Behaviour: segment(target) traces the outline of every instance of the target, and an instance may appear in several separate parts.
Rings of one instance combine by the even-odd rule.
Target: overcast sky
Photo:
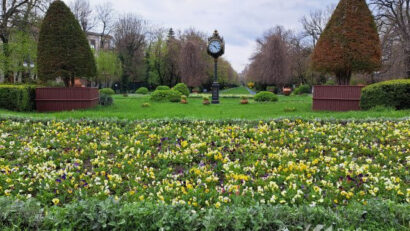
[[[312,11],[318,9],[324,9],[329,5],[338,3],[338,0],[108,0],[112,4],[118,14],[133,13],[139,15],[152,24],[168,28],[171,27],[177,30],[183,30],[192,27],[210,35],[216,28],[225,39],[226,43],[226,47],[225,58],[230,61],[236,71],[241,72],[247,63],[249,63],[249,59],[255,50],[256,43],[255,42],[256,38],[261,37],[265,31],[276,25],[281,25],[288,29],[292,29],[297,31],[301,31],[300,18]],[[90,0],[91,5],[99,4],[107,0]],[[68,3],[73,0],[63,0]]]

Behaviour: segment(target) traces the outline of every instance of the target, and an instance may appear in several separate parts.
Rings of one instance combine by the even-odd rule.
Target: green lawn
[[[323,118],[348,119],[387,118],[402,118],[410,116],[410,110],[400,111],[366,111],[344,112],[314,112],[311,110],[312,106],[312,100],[311,96],[290,96],[292,97],[279,96],[279,101],[272,103],[257,103],[251,100],[249,105],[241,105],[238,99],[221,98],[221,105],[212,105],[206,106],[202,105],[202,99],[196,98],[189,98],[189,104],[185,105],[177,103],[155,103],[149,101],[149,96],[143,96],[131,95],[127,98],[117,94],[114,98],[114,105],[107,107],[103,107],[99,106],[93,109],[87,110],[73,111],[53,113],[39,113],[33,112],[27,113],[17,112],[13,112],[5,110],[0,110],[1,116],[11,116],[41,118],[66,119],[74,118],[78,119],[83,118],[96,119],[100,118],[123,119],[137,120],[144,119],[208,119],[212,120],[235,119],[264,120],[280,118],[295,118],[297,117],[306,119]],[[141,104],[148,102],[152,105],[147,108],[142,108]],[[284,112],[288,108],[296,108],[296,112]]]
[[[221,91],[222,96],[223,95],[227,94],[228,95],[235,95],[233,94],[242,95],[248,95],[248,94],[250,95],[249,91],[244,87],[242,86],[243,87],[232,88]]]

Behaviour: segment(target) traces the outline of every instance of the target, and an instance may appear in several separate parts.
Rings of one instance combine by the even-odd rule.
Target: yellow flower
[[[221,204],[220,202],[217,202],[215,205],[216,208],[220,208]]]
[[[181,143],[181,147],[184,148],[188,146],[188,142],[186,141],[182,141]]]
[[[58,198],[54,198],[53,200],[52,198],[52,201],[54,205],[58,205],[60,201]]]
[[[143,201],[144,200],[144,196],[142,194],[139,198],[140,201]]]

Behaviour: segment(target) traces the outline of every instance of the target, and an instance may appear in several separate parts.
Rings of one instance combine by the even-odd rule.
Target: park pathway
[[[256,91],[255,93],[254,91],[247,87],[245,87],[251,95],[256,95]]]

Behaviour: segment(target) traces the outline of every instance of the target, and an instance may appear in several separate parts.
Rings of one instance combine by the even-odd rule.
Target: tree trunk
[[[69,87],[70,85],[70,79],[71,78],[65,77],[63,81],[64,81],[64,83],[65,87]]]
[[[406,50],[405,53],[405,66],[406,70],[407,78],[410,79],[410,48]]]
[[[338,85],[350,85],[350,81],[352,74],[353,73],[349,70],[344,70],[346,71],[343,71],[336,73],[336,76]]]

